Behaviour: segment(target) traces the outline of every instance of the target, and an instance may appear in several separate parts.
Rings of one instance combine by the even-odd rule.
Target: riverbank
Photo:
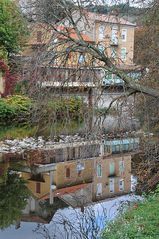
[[[159,238],[159,186],[158,189],[154,192],[156,193],[151,193],[148,197],[148,198],[141,202],[137,203],[134,204],[127,212],[112,223],[107,226],[104,231],[102,237],[102,239],[137,239],[155,239]]]

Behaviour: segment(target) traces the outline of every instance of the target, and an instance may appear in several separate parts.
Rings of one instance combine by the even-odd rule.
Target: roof
[[[70,37],[76,40],[79,40],[79,38],[76,32],[73,28],[61,26],[57,26],[57,27],[56,29],[62,33],[59,35],[59,38],[66,38],[66,39],[68,38],[64,36],[63,37],[62,32],[67,32],[65,33],[69,36],[67,37]],[[83,33],[80,33],[82,38],[83,38],[84,41],[88,42],[92,42],[93,40],[87,35]]]
[[[23,214],[21,217],[21,221],[24,222],[33,222],[47,224],[51,221],[49,219],[45,219],[37,215],[28,214],[30,215],[26,214]]]
[[[63,25],[51,26],[47,24],[41,23],[37,23],[39,24],[33,24],[30,26],[32,34],[30,39],[29,40],[28,44],[35,45],[42,45],[50,42],[50,40],[53,34],[55,33],[54,38],[67,40],[69,37],[75,40],[79,40],[79,38],[76,32],[73,28],[67,27],[61,26]],[[93,41],[88,35],[84,33],[80,33],[84,41],[89,42],[93,42]],[[37,39],[37,33],[40,32],[41,32],[41,42],[38,42]],[[65,36],[61,33],[66,33],[66,36]],[[56,31],[57,29],[57,33]]]
[[[68,194],[73,193],[77,191],[86,187],[87,187],[88,184],[81,184],[77,185],[69,187],[59,189],[55,190],[55,196],[61,196],[65,194]]]
[[[74,186],[68,187],[63,188],[55,190],[54,192],[54,196],[57,197],[61,196],[65,194],[75,193],[75,192],[79,190],[87,187],[88,184],[89,186],[88,182],[87,184],[79,184]],[[40,200],[44,200],[49,199],[50,193],[47,193],[47,194],[41,197]]]
[[[106,14],[108,15],[94,13],[92,12],[87,12],[87,15],[89,19],[96,21],[100,21],[114,24],[119,24],[123,25],[134,26],[135,28],[136,24],[130,22],[120,17],[114,15],[110,15]]]

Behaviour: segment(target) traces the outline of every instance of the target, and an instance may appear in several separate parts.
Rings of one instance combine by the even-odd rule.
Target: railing
[[[129,152],[134,151],[139,149],[139,138],[126,138],[124,139],[120,139],[106,140],[104,141],[105,151],[106,152],[114,153]]]
[[[67,68],[61,67],[43,67],[39,68],[39,73],[38,73],[41,79],[41,82],[42,86],[67,86],[73,87],[83,86],[87,86],[94,87],[100,84],[100,70],[94,69],[84,68],[80,69],[65,67]]]

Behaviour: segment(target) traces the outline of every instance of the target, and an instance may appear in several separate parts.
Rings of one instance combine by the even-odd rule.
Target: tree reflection
[[[21,212],[25,207],[27,203],[27,199],[29,195],[29,192],[26,186],[26,182],[16,173],[7,172],[7,175],[5,183],[1,184],[0,185],[0,229],[4,229],[6,228],[20,219],[21,213]]]
[[[71,208],[68,208],[64,210],[61,209],[57,211],[49,225],[46,225],[38,224],[35,230],[33,231],[40,237],[38,238],[49,239],[59,239],[63,238],[66,239],[95,239],[100,238],[101,231],[104,226],[107,219],[108,212],[107,209],[102,206],[102,204],[99,204],[98,207],[92,205],[84,208],[83,212],[83,208],[79,208],[75,209]]]

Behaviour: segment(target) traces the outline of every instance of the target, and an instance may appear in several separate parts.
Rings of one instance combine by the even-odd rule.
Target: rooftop
[[[99,14],[91,12],[87,12],[87,14],[88,18],[95,21],[99,21],[108,23],[117,24],[132,26],[134,26],[135,28],[136,24],[130,22],[122,18],[115,15],[109,15]]]

